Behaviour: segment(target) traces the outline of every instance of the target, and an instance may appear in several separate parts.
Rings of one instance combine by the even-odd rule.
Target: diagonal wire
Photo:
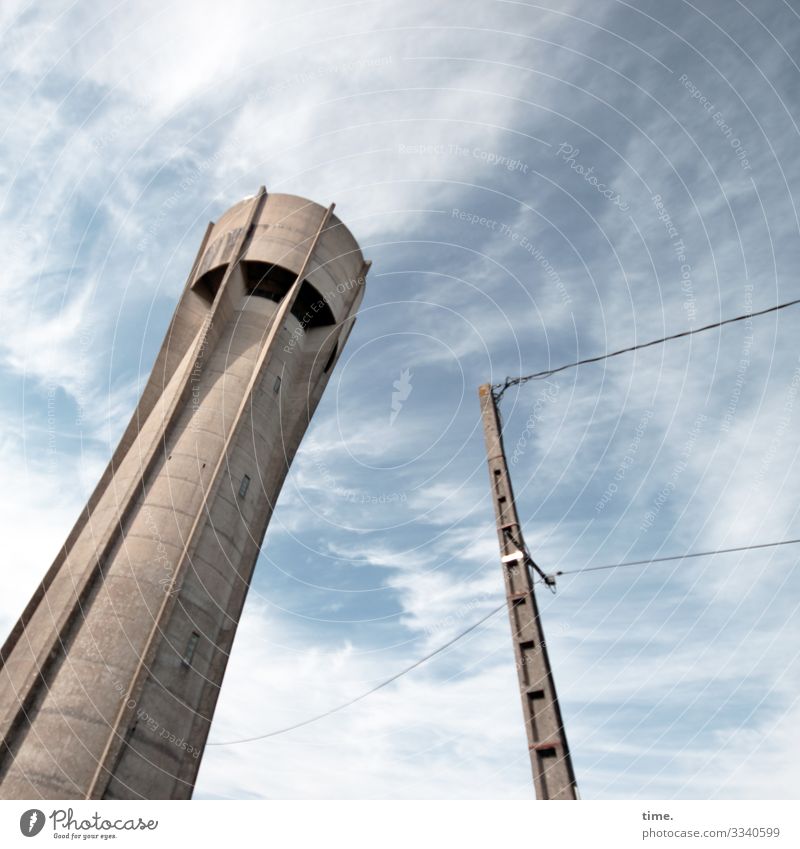
[[[360,695],[325,712],[289,726],[266,733],[247,738],[218,742],[208,742],[206,746],[221,746],[252,742],[277,736],[300,728],[318,721],[353,705],[387,686],[413,670],[448,648],[478,627],[507,606],[507,602],[505,601],[479,620],[433,651],[399,672]]]
[[[661,344],[669,341],[687,337],[730,324],[781,310],[794,305],[800,304],[800,298],[757,311],[726,319],[697,328],[684,331],[644,343],[634,345],[600,355],[579,360],[554,368],[515,378],[508,378],[502,383],[493,385],[495,400],[499,402],[506,390],[512,386],[524,384],[530,380],[542,379],[568,369],[609,359],[627,353]]]
[[[356,697],[329,710],[292,725],[252,737],[218,742],[208,742],[206,746],[225,746],[253,742],[278,736],[311,724],[344,710],[387,686],[425,663],[476,629],[507,606],[506,600],[480,619],[442,645],[384,681]],[[800,538],[699,552],[655,558],[556,572],[556,576],[580,574],[587,572],[615,569],[624,567],[710,556],[720,554],[770,548],[800,543]]]
[[[774,542],[757,544],[683,554],[653,558],[641,560],[587,567],[579,569],[555,572],[556,576],[579,574],[589,572],[608,570],[625,567],[681,560],[715,555],[776,547],[800,543],[800,538]]]

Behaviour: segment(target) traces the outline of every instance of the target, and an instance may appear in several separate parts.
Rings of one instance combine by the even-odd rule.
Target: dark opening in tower
[[[244,261],[242,267],[247,295],[263,297],[277,302],[281,301],[295,281],[296,275],[284,267],[257,261]],[[292,315],[299,321],[304,329],[335,325],[335,319],[326,301],[314,286],[304,279],[301,285],[299,292],[291,311]]]

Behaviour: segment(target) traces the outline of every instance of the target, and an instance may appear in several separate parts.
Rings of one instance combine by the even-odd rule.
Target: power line
[[[206,746],[221,746],[252,742],[277,736],[300,728],[318,721],[353,705],[387,686],[410,672],[457,642],[507,606],[505,601],[482,618],[430,653],[376,686],[356,697],[325,712],[290,726],[252,737],[221,742],[208,742]]]
[[[506,390],[512,386],[522,385],[530,380],[542,379],[568,369],[601,361],[627,353],[657,345],[665,342],[690,336],[730,324],[781,310],[794,305],[800,304],[800,299],[794,300],[703,326],[699,328],[684,331],[644,343],[631,346],[608,353],[576,361],[554,368],[515,378],[507,378],[503,384],[494,384],[495,399],[499,402]]]
[[[477,621],[442,645],[384,681],[356,697],[324,712],[292,725],[252,737],[219,742],[208,742],[206,746],[225,746],[258,741],[281,735],[322,720],[351,706],[380,690],[409,673],[442,652],[473,631],[508,605],[504,602]],[[788,540],[691,553],[612,564],[556,572],[555,576],[561,576],[647,564],[681,560],[730,553],[776,547],[800,543],[800,538]]]
[[[720,549],[654,558],[642,560],[588,567],[580,569],[555,572],[556,576],[569,575],[640,565],[673,561],[730,553],[775,547],[800,543],[800,538],[781,541]]]

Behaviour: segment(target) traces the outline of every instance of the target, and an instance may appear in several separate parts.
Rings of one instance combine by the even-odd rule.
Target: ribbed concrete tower
[[[289,466],[352,326],[368,269],[356,240],[332,212],[298,196],[267,194],[263,187],[256,196],[239,202],[208,229],[139,404],[105,472],[70,535],[0,652],[0,795],[4,798],[187,798],[191,795],[229,654],[262,539]]]

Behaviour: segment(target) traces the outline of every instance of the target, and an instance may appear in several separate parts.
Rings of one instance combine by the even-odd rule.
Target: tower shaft
[[[479,387],[479,395],[494,509],[524,718],[537,799],[577,799],[577,788],[540,617],[507,465],[498,410],[490,384]]]
[[[0,651],[0,796],[7,798],[187,798],[191,795],[236,629],[265,532],[286,473],[354,321],[368,268],[354,239],[332,212],[299,197],[267,194],[263,187],[256,196],[236,205],[208,229],[141,400],[103,476],[62,549]]]

